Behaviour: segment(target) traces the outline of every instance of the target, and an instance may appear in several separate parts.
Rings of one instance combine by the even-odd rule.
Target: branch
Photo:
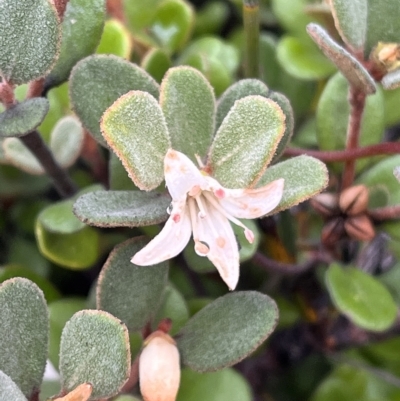
[[[394,219],[400,219],[400,205],[395,205],[393,206],[389,206],[373,209],[368,211],[369,216],[374,220],[379,221],[389,220]]]
[[[259,0],[243,0],[243,19],[245,39],[245,58],[244,67],[245,77],[250,78],[259,78],[259,4]]]

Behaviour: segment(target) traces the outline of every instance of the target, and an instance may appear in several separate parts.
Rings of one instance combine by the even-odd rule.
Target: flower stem
[[[400,219],[400,205],[395,205],[391,206],[388,206],[369,210],[368,213],[371,218],[376,221],[380,221],[396,219]]]
[[[400,143],[396,142],[387,142],[384,143],[362,147],[350,150],[336,151],[327,151],[311,150],[299,148],[288,148],[284,151],[286,156],[296,156],[305,154],[316,158],[325,162],[342,162],[380,155],[400,154]]]
[[[259,78],[259,0],[243,0],[243,18],[245,38],[245,50],[244,73],[247,78]]]
[[[361,122],[364,109],[365,108],[366,94],[350,85],[349,92],[350,113],[347,132],[347,137],[346,150],[353,150],[359,148],[359,140],[361,129]],[[355,175],[355,159],[346,161],[342,177],[342,191],[352,185]]]
[[[19,138],[23,143],[37,158],[42,165],[47,174],[52,178],[54,186],[60,195],[65,198],[72,196],[77,192],[77,188],[68,175],[65,170],[63,170],[55,160],[51,152],[37,131],[33,131],[28,134]]]

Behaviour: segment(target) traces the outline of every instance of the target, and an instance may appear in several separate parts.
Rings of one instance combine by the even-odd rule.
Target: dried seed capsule
[[[353,216],[346,219],[344,226],[347,233],[351,238],[362,241],[368,241],[375,237],[375,230],[373,225],[369,217],[363,214],[364,215]]]
[[[359,214],[363,212],[367,209],[369,196],[368,190],[366,186],[362,185],[356,185],[358,186],[353,186],[345,190],[340,194],[339,201],[339,206],[343,213],[350,215],[355,215]]]
[[[325,217],[331,217],[339,213],[339,209],[338,198],[336,195],[328,193],[323,193],[315,196],[310,200],[311,204],[315,210]]]

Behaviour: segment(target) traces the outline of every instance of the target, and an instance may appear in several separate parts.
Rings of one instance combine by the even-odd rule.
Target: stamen
[[[198,164],[200,168],[201,169],[205,167],[199,155],[197,154],[195,154],[195,157]]]
[[[202,193],[210,204],[227,218],[233,223],[243,228],[245,236],[249,243],[253,243],[254,239],[254,233],[240,221],[236,218],[228,213],[227,212],[220,204],[216,198],[209,192],[205,191],[202,192]]]
[[[199,212],[198,216],[201,218],[205,218],[207,214],[206,211],[205,205],[204,205],[200,195],[196,195],[194,199],[195,199],[198,207],[200,211]]]

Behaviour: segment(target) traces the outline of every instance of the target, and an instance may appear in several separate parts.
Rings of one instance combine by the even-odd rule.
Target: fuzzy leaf
[[[134,64],[114,56],[98,55],[94,55],[81,60],[74,68],[71,73],[70,82],[70,95],[73,108],[83,125],[94,137],[101,144],[106,146],[106,142],[101,134],[100,127],[100,120],[105,110],[116,100],[121,96],[131,90],[141,90],[146,91],[155,97],[158,97],[159,89],[158,84],[143,70]]]
[[[234,292],[219,298],[205,307],[190,319],[177,336],[177,344],[181,354],[182,362],[193,370],[203,372],[218,370],[232,365],[240,361],[256,349],[271,333],[277,324],[278,312],[275,302],[266,295],[252,291]]]
[[[45,173],[43,168],[39,161],[33,153],[17,138],[6,138],[3,143],[3,148],[5,157],[8,162],[19,169],[29,174],[36,175],[41,175]]]
[[[122,322],[105,311],[85,310],[76,313],[67,323],[62,333],[60,349],[60,369],[62,388],[69,392],[79,384],[87,382],[92,384],[93,391],[90,399],[109,398],[117,394],[129,377],[130,371],[130,352],[128,330]]]
[[[43,98],[33,98],[24,101],[8,109],[0,114],[0,137],[16,137],[23,136],[36,129],[41,124],[49,110],[49,103],[47,99]]]
[[[125,27],[119,20],[115,19],[110,19],[105,22],[104,29],[102,34],[101,39],[96,51],[97,54],[113,54],[117,56],[121,57],[129,60],[133,45],[133,42],[129,32]]]
[[[237,101],[223,121],[217,132],[211,148],[208,163],[214,177],[224,186],[231,188],[244,188],[255,184],[262,174],[274,155],[285,129],[285,116],[277,103],[259,96],[249,96]]]
[[[153,48],[148,51],[144,57],[141,62],[141,67],[151,75],[157,82],[161,82],[164,76],[168,69],[172,67],[172,62],[169,56],[161,49],[157,48]]]
[[[10,377],[0,370],[0,401],[28,401],[24,395],[16,384],[12,380]]]
[[[15,84],[22,84],[44,76],[50,69],[56,60],[59,49],[60,34],[59,19],[55,8],[52,2],[48,0],[2,0],[0,4],[0,75],[5,79]]]
[[[337,264],[332,264],[327,271],[326,276],[327,287],[333,301],[336,305],[338,309],[357,325],[365,329],[373,331],[382,331],[386,330],[394,323],[397,313],[397,307],[390,293],[386,287],[375,278],[364,272],[356,268],[352,267],[343,268]]]
[[[217,130],[226,116],[236,101],[250,95],[258,95],[262,96],[267,97],[269,90],[267,86],[261,81],[256,79],[243,79],[230,86],[222,95],[219,100],[217,105],[216,124]]]
[[[48,87],[57,85],[67,80],[73,66],[80,60],[94,52],[99,43],[103,28],[105,16],[105,0],[69,0],[67,4],[62,23],[62,37],[60,55],[56,64],[47,78],[45,85]]]
[[[213,91],[210,85],[201,73],[190,67],[184,66],[170,69],[166,74],[162,82],[160,92],[160,104],[165,117],[171,138],[172,148],[185,154],[194,161],[196,161],[195,154],[203,158],[206,156],[214,131],[214,124],[215,102]]]
[[[400,87],[400,69],[398,69],[391,72],[390,72],[383,77],[381,82],[383,87],[386,89],[391,90],[395,89]]]
[[[46,303],[42,291],[32,282],[23,278],[14,278],[3,282],[0,286],[0,369],[13,380],[28,399],[39,389],[42,379],[46,363],[48,340],[48,313]]]
[[[329,2],[332,10],[332,14],[335,22],[335,25],[343,41],[351,48],[357,51],[363,50],[366,39],[367,29],[368,0],[355,0],[351,1],[343,0],[330,0]]]
[[[84,133],[80,123],[74,116],[66,116],[58,121],[51,134],[50,147],[58,163],[64,168],[70,167],[76,160],[78,158],[82,148],[84,139]]]
[[[130,331],[136,331],[140,330],[149,322],[155,314],[163,298],[168,276],[168,262],[163,262],[153,266],[148,266],[144,267],[135,265],[130,262],[133,255],[146,245],[146,241],[141,237],[135,237],[115,247],[109,256],[100,274],[97,289],[97,308],[107,311],[119,318],[125,323]]]
[[[328,172],[324,163],[310,156],[302,155],[286,160],[268,168],[259,182],[257,186],[261,186],[280,178],[284,178],[284,189],[282,198],[280,204],[269,214],[274,214],[282,210],[284,210],[296,205],[308,199],[322,191],[328,185]]]
[[[97,191],[80,196],[74,205],[74,213],[81,221],[87,224],[99,227],[134,227],[158,224],[167,220],[168,216],[167,209],[170,204],[171,200],[168,196],[156,192],[130,191]]]
[[[319,100],[316,114],[318,143],[321,150],[341,150],[345,148],[348,122],[350,111],[350,106],[348,102],[343,100],[347,99],[349,85],[346,79],[340,73],[336,73],[328,82]],[[360,146],[366,146],[381,142],[384,131],[384,112],[382,91],[378,89],[376,93],[367,97],[361,123]],[[365,159],[358,161],[356,165],[358,170],[367,165],[369,161]]]
[[[148,191],[155,188],[164,180],[164,158],[170,145],[170,140],[166,123],[162,111],[155,98],[146,92],[136,91],[131,91],[114,102],[105,112],[101,121],[101,128],[104,138],[122,162],[130,177],[139,188]]]
[[[362,64],[345,49],[334,41],[323,28],[316,24],[312,23],[307,26],[307,31],[310,36],[315,42],[327,58],[329,58],[338,68],[350,83],[356,88],[367,94],[372,94],[376,92],[377,88],[374,80]]]

